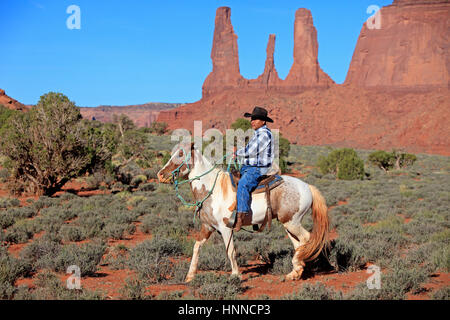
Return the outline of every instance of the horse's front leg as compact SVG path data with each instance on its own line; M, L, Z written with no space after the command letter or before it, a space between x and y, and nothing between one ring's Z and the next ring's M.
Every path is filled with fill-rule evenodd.
M232 269L232 275L240 275L240 274L236 259L236 253L234 245L232 229L229 228L224 226L220 231L222 235L229 260L230 260Z
M197 270L199 254L200 247L206 242L212 233L213 232L212 228L204 224L203 223L199 234L197 235L195 245L194 243L193 254L189 270L185 280L185 282L189 282L194 279Z

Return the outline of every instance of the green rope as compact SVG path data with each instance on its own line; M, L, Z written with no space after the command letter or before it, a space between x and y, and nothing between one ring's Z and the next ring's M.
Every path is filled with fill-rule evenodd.
M189 163L188 163L191 157L191 153L187 154L183 148L182 148L185 158L181 164L177 168L171 172L175 187L176 194L183 204L184 205L190 207L196 207L193 220L195 224L195 218L197 214L201 208L204 202L212 193L215 187L218 175L221 171L219 170L216 175L213 186L212 187L207 194L202 200L191 203L187 202L181 195L179 191L179 186L186 183L191 182L195 180L199 180L203 176L209 173L215 169L220 164L215 163L212 168L208 170L202 174L190 179L179 182L178 178L181 168L185 163L189 171L190 171ZM231 164L231 160L228 165L227 171L229 172ZM236 162L233 158L235 168L239 168ZM232 153L225 155L222 159L222 161L227 157Z

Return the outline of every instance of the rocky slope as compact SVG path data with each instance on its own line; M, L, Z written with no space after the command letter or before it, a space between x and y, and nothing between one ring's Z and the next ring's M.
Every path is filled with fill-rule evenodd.
M155 121L162 110L169 110L180 106L180 104L164 103L146 103L148 104L125 106L109 106L87 107L80 107L80 111L83 117L84 118L92 120L93 119L104 122L112 122L114 113L115 115L125 114L139 127L149 127L151 123Z
M449 35L450 25L450 1L425 1L397 0L391 5L380 9L380 29L369 29L365 23L361 31L354 53L345 83L361 87L372 88L376 87L385 90L420 90L440 87L449 88L450 74Z
M31 107L32 106L26 105L25 105L12 98L7 95L3 89L0 89L0 105L2 105L10 109L22 111L26 111L30 109Z

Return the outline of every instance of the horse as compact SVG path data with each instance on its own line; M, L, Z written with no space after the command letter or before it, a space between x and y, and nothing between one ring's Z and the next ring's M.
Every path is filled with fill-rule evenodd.
M233 238L233 230L225 225L222 218L231 216L230 208L236 200L236 193L232 187L229 172L216 167L194 147L194 143L189 144L180 144L175 147L170 159L157 174L160 183L172 183L174 170L182 178L188 178L194 198L197 202L202 200L199 212L199 218L201 222L201 230L196 236L192 258L185 282L193 281L197 268L200 248L208 239L214 231L218 231L223 239L232 269L231 274L241 277L236 259L236 253ZM329 223L328 209L324 198L316 187L308 184L297 178L282 174L283 183L270 191L272 211L272 217L280 221L293 244L295 250L292 260L293 270L285 276L287 280L297 280L301 278L306 262L316 259L324 247L328 245ZM243 226L262 224L265 218L267 206L265 193L252 194L251 210L243 222ZM313 226L311 233L302 227L301 221L310 208L312 212Z

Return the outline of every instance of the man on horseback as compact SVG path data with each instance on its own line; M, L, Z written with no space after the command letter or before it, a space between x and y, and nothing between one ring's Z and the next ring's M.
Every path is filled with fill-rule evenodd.
M234 151L233 158L240 157L239 161L242 165L240 170L241 176L237 189L237 217L235 227L235 231L240 231L245 215L250 212L251 198L251 193L257 186L260 181L260 177L266 174L272 165L274 158L274 142L271 131L266 125L267 121L273 123L273 120L267 116L268 113L266 109L259 107L255 107L251 113L245 113L244 117L251 117L251 125L255 132L253 136L244 148ZM230 219L223 218L226 225Z

